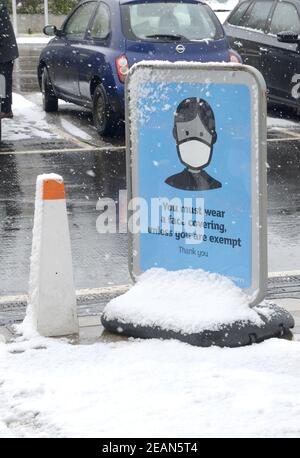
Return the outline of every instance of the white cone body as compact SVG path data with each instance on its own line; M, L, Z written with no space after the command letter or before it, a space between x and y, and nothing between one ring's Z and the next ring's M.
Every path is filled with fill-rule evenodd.
M61 336L78 333L78 322L76 304L76 297L73 274L70 238L65 199L42 200L44 181L48 179L54 179L62 183L62 178L57 175L51 174L39 176L37 181L36 198L30 276L29 304L27 314L38 333L44 336Z

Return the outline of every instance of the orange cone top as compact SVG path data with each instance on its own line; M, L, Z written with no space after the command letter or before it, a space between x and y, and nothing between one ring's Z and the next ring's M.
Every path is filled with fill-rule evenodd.
M43 200L58 200L65 199L65 196L64 183L60 181L58 181L54 179L48 179L43 182L43 194L42 196Z

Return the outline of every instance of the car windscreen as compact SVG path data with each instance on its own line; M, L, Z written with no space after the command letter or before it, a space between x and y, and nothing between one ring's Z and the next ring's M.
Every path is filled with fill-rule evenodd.
M142 3L136 4L131 3L122 5L122 19L123 33L127 39L135 41L170 41L174 40L189 41L196 41L208 39L215 40L223 38L224 35L223 30L218 20L208 6L200 3L180 3L164 2Z

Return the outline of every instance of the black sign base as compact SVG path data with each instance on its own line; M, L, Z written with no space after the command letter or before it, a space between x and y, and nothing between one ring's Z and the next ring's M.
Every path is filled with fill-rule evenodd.
M222 326L217 330L204 330L200 332L191 334L187 334L170 330L165 330L158 325L153 327L149 326L140 326L136 324L115 319L111 320L107 319L104 311L101 320L103 325L108 331L122 335L138 338L175 339L195 346L204 347L214 346L225 347L238 347L260 342L273 337L283 337L287 338L293 336L290 330L295 324L292 315L284 309L271 303L255 306L254 309L264 323L260 326L250 321L236 321Z

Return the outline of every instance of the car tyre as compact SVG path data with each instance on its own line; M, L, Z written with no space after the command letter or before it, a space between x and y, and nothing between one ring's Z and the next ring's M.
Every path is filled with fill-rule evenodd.
M45 67L42 72L42 83L43 107L44 111L49 112L54 112L58 110L58 99L54 94L52 86L47 69Z
M94 125L99 135L105 136L106 135L112 135L117 126L117 121L107 100L106 94L101 84L99 84L95 89L93 96L93 119Z

